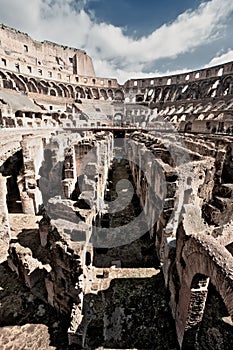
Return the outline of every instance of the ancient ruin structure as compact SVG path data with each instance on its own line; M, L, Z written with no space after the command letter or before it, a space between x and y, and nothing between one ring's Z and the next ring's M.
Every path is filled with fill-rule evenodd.
M0 340L4 345L27 341L22 335L30 331L30 342L37 349L111 349L232 349L233 303L233 143L233 62L184 74L158 78L129 80L122 86L114 78L96 78L92 60L84 51L47 42L40 43L13 29L0 25L0 205L1 221L0 242L2 311L0 317L3 336ZM9 339L9 326L15 329L17 337ZM28 306L37 308L33 315L25 314ZM214 314L208 316L208 307ZM49 326L50 340L45 324Z

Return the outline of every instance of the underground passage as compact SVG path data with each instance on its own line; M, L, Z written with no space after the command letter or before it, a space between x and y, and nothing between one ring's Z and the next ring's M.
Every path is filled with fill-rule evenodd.
M60 45L47 41L39 42L12 28L0 24L0 222L0 346L4 349L73 350L77 349L116 350L176 350L231 350L233 346L233 174L233 61L211 67L167 76L138 79L131 78L122 84L113 78L96 76L92 58L83 50Z

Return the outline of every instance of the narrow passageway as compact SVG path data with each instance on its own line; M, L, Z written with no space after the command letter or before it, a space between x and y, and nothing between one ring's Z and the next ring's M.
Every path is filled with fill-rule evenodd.
M97 267L110 267L114 265L118 267L126 268L153 267L158 266L159 263L156 254L155 245L155 241L153 237L151 238L148 232L132 242L132 243L111 248L94 248L94 258L93 265ZM110 202L115 201L123 193L127 193L128 189L128 182L125 183L125 188L121 188L121 193L117 193L116 188L120 180L127 180L131 183L134 193L130 202L125 208L119 200L119 211L112 213L108 213L102 217L100 224L103 227L113 228L125 225L132 221L141 213L142 209L139 198L136 194L135 188L132 175L130 168L129 163L126 159L117 159L115 158L109 171L108 182L108 186L105 193L105 200Z
M155 247L155 239L146 232L141 237L126 245L121 245L111 248L94 248L93 266L88 268L83 306L83 320L80 326L80 333L82 333L82 348L87 349L132 349L178 349L175 327L171 314L166 296L166 290L164 284L163 275L160 269ZM99 223L102 227L111 228L122 226L135 219L142 211L139 198L136 193L129 162L115 153L116 157L108 174L108 184L105 194L105 201L109 201L110 204L117 200L121 194L117 189L118 181L127 180L131 183L134 193L129 204L121 209L119 202L119 211L113 212L103 216ZM125 188L120 189L125 194L129 189L129 183L125 182Z

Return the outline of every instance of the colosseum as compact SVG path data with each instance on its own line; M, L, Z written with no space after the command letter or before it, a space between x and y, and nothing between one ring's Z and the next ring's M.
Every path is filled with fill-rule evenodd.
M142 350L165 349L200 349L233 350L233 145L233 62L184 74L144 79L130 79L122 85L116 79L96 77L92 60L85 51L56 44L48 41L37 42L28 35L0 24L0 207L1 211L0 254L0 327L0 349L61 349L138 349Z

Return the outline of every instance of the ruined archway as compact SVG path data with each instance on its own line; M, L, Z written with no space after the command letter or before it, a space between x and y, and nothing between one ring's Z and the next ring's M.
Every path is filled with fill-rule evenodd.
M2 175L7 177L7 199L6 197L7 202L8 212L11 213L22 213L22 207L20 193L19 184L20 180L19 178L22 173L23 167L23 157L22 150L20 150L6 160L3 164L0 169Z
M219 245L217 241L211 236L199 233L197 235L183 236L181 228L180 227L177 245L177 251L176 253L179 257L178 272L180 288L177 295L178 300L176 310L176 324L178 339L180 344L187 341L186 336L186 330L191 334L195 333L196 324L193 323L192 310L192 288L196 280L196 276L200 277L199 281L203 278L207 287L207 278L209 278L214 287L221 297L231 318L233 319L233 302L232 298L233 290L233 258L229 251L224 247ZM198 313L198 323L200 320L200 313ZM204 287L203 291L204 295L207 292ZM228 261L227 265L223 262ZM202 291L200 287L198 292Z

